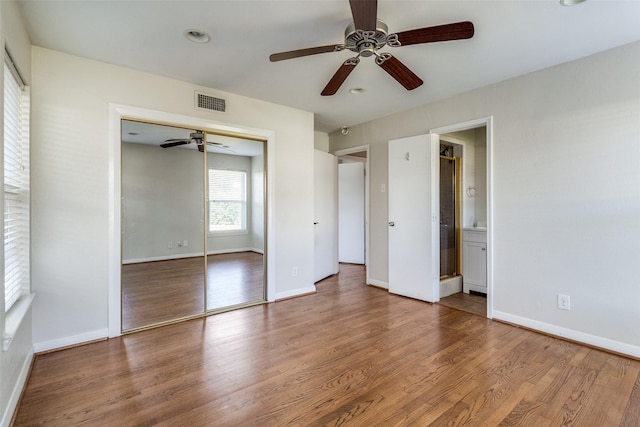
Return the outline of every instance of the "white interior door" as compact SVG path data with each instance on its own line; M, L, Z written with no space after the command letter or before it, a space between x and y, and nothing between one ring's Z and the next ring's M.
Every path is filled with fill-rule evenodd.
M389 244L389 291L396 294L431 302L439 301L439 193L438 189L439 181L439 140L438 135L430 134L389 141L389 179L388 184L389 214L388 238Z
M329 153L315 150L314 159L314 282L337 273L339 268L338 261L338 211L337 202L338 198L337 175L337 158Z
M340 262L359 264L365 264L365 183L364 162L351 162L338 164L338 209L339 213L338 230L339 247L338 254Z

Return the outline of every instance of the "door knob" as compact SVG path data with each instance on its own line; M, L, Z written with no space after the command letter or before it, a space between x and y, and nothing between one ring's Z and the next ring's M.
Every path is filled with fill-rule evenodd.
M395 226L395 223L392 221L387 224L391 227Z
M316 225L320 222L314 222L314 225Z

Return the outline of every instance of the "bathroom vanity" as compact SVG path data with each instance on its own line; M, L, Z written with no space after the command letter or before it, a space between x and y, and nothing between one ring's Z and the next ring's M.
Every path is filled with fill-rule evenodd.
M463 292L468 293L471 291L487 294L487 266L486 227L475 227L473 228L463 228Z

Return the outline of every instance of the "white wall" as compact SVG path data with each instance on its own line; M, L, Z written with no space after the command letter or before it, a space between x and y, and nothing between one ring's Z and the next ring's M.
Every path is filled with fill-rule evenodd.
M204 248L203 193L203 156L197 150L179 149L166 150L156 146L143 144L122 143L122 259L124 263L139 262L179 257L190 254L202 256ZM178 247L176 240L188 240L188 247ZM168 242L173 242L170 249Z
M176 148L169 150L146 144L122 143L122 259L124 263L140 262L163 259L202 255L204 247L203 234L204 230L203 157L197 150ZM254 242L261 241L262 237L254 235L254 227L258 227L257 232L262 235L264 215L260 207L254 219L253 207L256 201L252 193L252 182L261 179L252 169L252 157L207 153L207 164L209 168L240 170L247 172L247 198L249 202L247 208L247 233L240 234L208 236L207 249L208 254L258 249L262 252L262 246L255 247ZM179 246L178 241L183 242L187 240L187 246Z
M463 149L461 150L456 146L454 153L457 157L460 151L462 151L462 227L472 227L476 219L476 214L475 197L471 197L466 193L469 186L478 187L477 176L477 161L476 150L475 131L472 129L467 131L453 132L441 136L441 142L443 141L457 144ZM481 161L485 161L484 157Z
M255 156L251 158L251 187L252 191L251 206L252 215L251 216L251 234L252 238L251 247L256 251L264 251L265 245L265 222L264 215L265 203L264 205L265 197L264 188L265 184L264 173L264 156Z
M329 137L328 133L322 132L314 131L314 145L315 149L320 151L327 152L329 151Z
M274 153L272 222L274 235L274 278L275 295L290 295L305 292L313 288L313 170L307 166L313 163L313 114L129 69L89 60L33 46L32 137L33 157L32 162L33 286L38 295L34 305L33 338L37 348L44 349L106 336L108 332L108 310L110 191L114 177L109 175L115 160L109 158L109 104L113 103L274 132ZM194 110L194 89L226 99L228 107L227 114ZM291 276L291 266L298 266L297 276Z
M640 41L616 49L533 73L351 128L347 137L337 132L330 134L331 151L371 143L371 278L381 281L387 281L387 197L379 189L387 180L387 140L428 132L432 129L493 115L492 165L493 209L493 282L494 317L619 351L640 356L640 335L631 325L640 324L640 281L636 267L640 241ZM571 312L557 309L557 293L571 296Z
M6 351L0 351L0 426L8 426L16 406L28 373L33 356L32 333L32 312L28 310L22 322L18 328L9 347ZM0 1L0 44L7 47L22 76L26 80L27 84L31 84L31 70L30 41L26 31L22 17L15 1ZM0 330L4 332L6 319L4 305L4 296L0 300ZM0 109L4 112L4 90L1 96ZM4 65L1 66L0 77L4 83ZM0 54L2 65L4 62L4 48L2 48ZM0 267L4 278L4 262L0 262ZM4 142L3 126L0 126L0 131Z
M471 226L481 222L487 223L487 167L486 126L474 129L474 139L475 171L474 169L475 195L473 198L474 204L474 220Z

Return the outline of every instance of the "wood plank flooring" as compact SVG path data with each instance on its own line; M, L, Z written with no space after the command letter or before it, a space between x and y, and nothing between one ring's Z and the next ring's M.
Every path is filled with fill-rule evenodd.
M486 317L487 313L487 301L486 295L475 294L471 293L467 294L463 292L459 292L440 299L439 304L452 308L454 308Z
M204 259L196 257L122 265L122 318L123 330L128 330L199 314L204 312ZM263 282L263 255L253 252L228 253L207 256L207 310L213 310L264 299Z
M33 369L15 419L15 426L49 425L134 426L432 426L457 425L484 426L640 426L640 362L496 322L458 310L401 297L364 284L364 269L360 266L342 264L339 274L318 283L316 294L248 308L132 334L71 349L36 356Z

